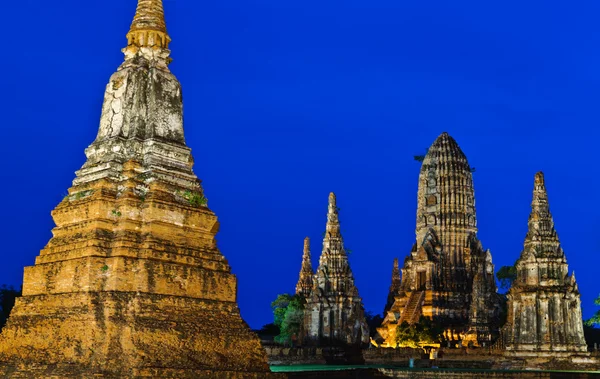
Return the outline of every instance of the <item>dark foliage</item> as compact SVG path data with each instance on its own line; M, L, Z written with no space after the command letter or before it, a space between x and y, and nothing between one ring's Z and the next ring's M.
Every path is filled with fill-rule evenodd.
M377 331L376 330L377 327L381 326L382 322L383 322L383 318L381 315L377 314L376 315L369 311L365 313L365 319L370 331L370 337L374 337Z
M274 323L270 323L263 326L258 332L260 335L269 336L276 336L280 334L280 328L276 325Z
M600 329L595 327L584 324L584 334L587 345L589 350L593 350L594 346L595 343L597 347L599 350L600 348Z
M421 316L418 323L411 325L405 322L397 326L396 341L400 346L417 348L429 344L441 343L443 329L439 324L424 316Z
M2 285L0 288L0 330L3 328L15 303L16 298L21 296L21 291L18 291L11 286Z
M500 288L506 291L508 291L512 285L517 276L517 271L515 266L502 266L496 274L496 276L500 283Z

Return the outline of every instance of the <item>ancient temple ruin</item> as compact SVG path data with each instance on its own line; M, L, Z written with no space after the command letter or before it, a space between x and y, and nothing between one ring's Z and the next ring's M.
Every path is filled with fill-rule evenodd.
M312 266L310 248L310 238L306 237L304 241L304 245L302 261L301 270L299 275L299 279L296 286L296 294L306 298L309 296L313 286L313 276L314 274Z
M384 315L386 315L393 305L396 297L399 293L401 286L401 276L399 266L399 262L398 258L395 258L393 264L391 284L389 289L387 301L384 310Z
M242 319L236 302L237 282L226 259L217 248L215 237L219 227L216 215L209 209L200 182L192 170L193 159L184 139L180 83L169 70L169 36L166 29L161 0L140 0L127 39L124 62L112 76L106 88L99 131L96 139L86 150L87 161L78 172L69 193L52 213L56 225L52 238L38 256L34 266L25 268L23 290L0 337L0 377L108 377L112 378L155 377L197 378L201 377L258 378L270 377L266 356L257 337Z
M315 344L323 346L334 345L356 345L369 343L369 331L365 319L364 308L349 265L348 258L341 233L335 194L330 193L326 229L323 241L323 248L310 296L308 296L304 314L303 337L301 341L305 344Z
M528 223L528 230L521 255L516 264L517 277L508 293L508 319L503 331L503 338L508 355L561 356L586 353L587 347L584 336L579 292L574 273L569 274L565 255L559 240L550 211L543 172L539 172L535 175L532 208Z
M432 319L443 326L446 341L480 346L492 342L496 333L494 321L499 311L493 267L489 250L484 250L476 235L477 229L472 171L466 157L452 137L443 132L435 141L424 158L419 176L417 212L416 242L403 264L401 284L392 306L384 317L384 322L378 330L377 343L384 347L396 347L396 329L402 322L416 323L422 315Z

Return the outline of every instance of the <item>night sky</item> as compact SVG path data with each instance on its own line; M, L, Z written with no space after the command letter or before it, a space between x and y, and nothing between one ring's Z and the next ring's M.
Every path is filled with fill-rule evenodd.
M320 254L329 192L337 193L342 228L356 282L366 310L381 314L386 300L394 256L404 260L414 242L417 183L420 164L414 160L444 131L451 133L476 169L474 177L479 233L484 248L490 248L496 268L514 263L520 254L527 227L535 171L544 170L551 208L570 269L577 273L585 319L594 312L600 254L599 150L600 136L600 4L597 0L565 1L470 1L334 0L324 1L238 0L165 0L168 27L172 40L173 72L183 84L185 130L210 207L222 222L217 242L238 278L238 298L243 317L254 329L272 321L270 303L279 293L293 292L300 268L304 236L310 236L315 268ZM137 0L3 1L1 121L2 197L0 282L20 286L24 266L30 265L50 238L53 223L49 213L60 202L85 159L84 150L96 137L105 85L123 59L121 53Z

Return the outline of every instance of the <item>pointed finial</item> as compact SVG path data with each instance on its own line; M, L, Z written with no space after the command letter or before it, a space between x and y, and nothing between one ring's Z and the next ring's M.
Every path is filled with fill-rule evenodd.
M542 171L540 171L535 174L535 189L541 189L545 188L545 184L544 175Z
M523 259L529 259L533 256L537 258L549 254L553 256L564 256L558 237L550 210L547 189L546 191L544 175L541 171L535 174L533 197L531 204L531 211L528 222L528 231L525 240L525 248L522 254Z
M171 40L167 32L165 20L162 0L138 0L137 10L129 32L127 35L128 42L128 46L135 46L139 48L146 47L167 49L168 45Z
M329 195L329 205L335 209L336 205L336 196L332 191Z
M307 254L310 255L310 238L308 237L307 236L304 240L304 254L307 255Z
M399 293L401 286L401 276L399 268L399 262L398 258L395 258L392 273L392 278L390 287L388 295L388 299L386 305L384 309L384 316L390 310L395 300L395 296Z
M332 192L329 194L328 205L327 221L326 228L325 239L328 239L332 237L340 237L339 211L337 206L336 195Z
M535 174L532 207L533 209L539 212L534 216L537 218L541 217L540 210L543 215L544 214L549 211L548 200L548 196L547 191L545 185L544 173L540 171Z

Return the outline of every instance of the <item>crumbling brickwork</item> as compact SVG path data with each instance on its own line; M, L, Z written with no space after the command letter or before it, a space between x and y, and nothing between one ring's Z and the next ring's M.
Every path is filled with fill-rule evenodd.
M305 298L309 297L313 286L313 280L314 272L312 266L310 248L310 238L306 237L304 241L304 245L302 261L301 270L299 275L299 279L296 286L296 294L303 296Z
M78 172L69 193L52 213L56 225L52 238L37 258L34 266L25 268L22 298L18 299L0 339L0 377L169 377L186 378L209 377L270 377L266 356L257 337L242 319L236 302L237 282L226 259L217 248L215 237L219 227L216 215L210 210L199 180L192 170L193 159L184 139L180 82L170 73L168 41L161 0L140 0L124 52L125 60L107 84L98 137L86 150L87 161Z

